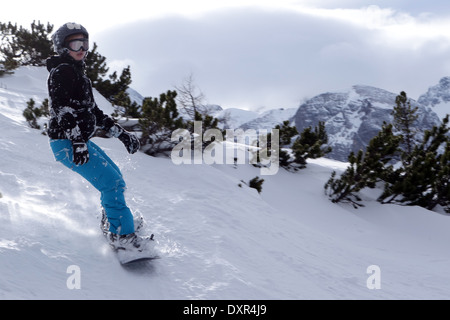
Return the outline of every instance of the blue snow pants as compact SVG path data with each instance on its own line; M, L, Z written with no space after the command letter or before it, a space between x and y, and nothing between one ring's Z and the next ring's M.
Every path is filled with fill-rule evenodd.
M73 163L73 152L71 140L61 139L50 139L50 145L56 160L82 176L94 186L101 194L101 203L106 213L110 226L110 232L122 235L129 234L134 232L134 225L133 216L129 208L127 207L124 195L126 185L119 168L105 153L101 148L91 141L87 142L89 156L89 160L85 165L78 166Z

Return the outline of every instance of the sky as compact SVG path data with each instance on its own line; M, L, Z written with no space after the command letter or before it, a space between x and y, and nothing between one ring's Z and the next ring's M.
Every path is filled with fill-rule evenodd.
M182 85L190 76L205 98L205 103L217 104L225 108L236 107L251 110L298 107L305 100L323 92L345 90L356 84L375 86L396 93L404 90L410 98L416 99L444 76L450 76L450 2L446 0L374 0L370 1L354 0L341 1L331 0L283 0L271 1L215 0L115 1L93 1L77 0L76 5L64 6L61 1L34 1L8 2L1 5L0 22L13 21L28 27L33 20L52 23L56 28L68 21L79 22L89 30L91 42L97 42L99 53L105 56L110 69L119 71L130 65L133 82L131 86L145 97L153 97Z

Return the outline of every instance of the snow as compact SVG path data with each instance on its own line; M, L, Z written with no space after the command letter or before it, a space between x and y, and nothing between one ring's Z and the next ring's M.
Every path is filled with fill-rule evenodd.
M121 168L128 186L127 201L132 210L145 216L148 231L154 233L161 259L152 261L144 268L123 268L107 245L100 231L99 193L84 180L55 161L49 147L48 138L27 126L21 114L29 98L34 97L38 105L46 96L46 71L39 68L20 68L15 75L0 78L0 183L0 299L161 299L165 300L194 299L228 300L297 299L447 299L450 295L449 254L450 220L448 216L416 207L382 205L375 200L380 190L368 190L363 193L365 207L355 210L352 206L332 204L323 193L323 186L333 170L343 171L346 163L324 159L311 160L306 169L291 173L282 169L274 176L260 176L260 170L249 165L175 165L168 159L150 157L140 152L130 156L118 139L94 139ZM265 180L261 194L243 184L258 175ZM71 286L71 275L79 271L79 288ZM379 289L371 289L370 281L377 270ZM101 108L111 108L106 101L97 96Z
M227 123L230 128L237 128L241 126L241 125L245 123L253 120L259 117L259 113L252 111L244 110L236 108L228 108L218 112L215 116L218 118L227 117Z

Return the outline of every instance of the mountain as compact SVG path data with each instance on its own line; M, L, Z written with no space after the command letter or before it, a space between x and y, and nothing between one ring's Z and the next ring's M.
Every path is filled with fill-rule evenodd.
M347 163L325 159L310 160L306 169L293 173L282 169L274 176L265 176L261 194L246 185L249 180L260 175L260 170L250 165L175 165L170 159L150 157L140 152L130 156L118 139L93 138L119 166L127 183L126 199L133 212L142 214L146 221L146 231L154 233L161 258L141 268L125 268L120 265L103 238L99 226L99 193L82 178L55 161L48 144L48 138L36 130L29 128L21 114L30 98L35 99L38 106L46 96L46 69L22 66L14 75L0 77L0 299L104 299L189 300L186 305L202 306L203 300L246 300L252 305L252 300L351 299L375 300L384 299L447 299L450 295L449 216L419 208L377 203L376 199L381 189L364 190L362 196L366 206L357 210L349 205L331 203L323 193L323 186L334 169L342 173ZM173 308L169 303L149 303L151 312L161 311L180 319L183 308ZM95 93L101 108L107 113L112 106ZM72 286L77 269L79 273L80 289ZM269 314L278 314L283 311L273 306Z
M357 152L366 147L368 143L381 129L383 122L393 122L392 112L397 94L381 89L369 86L356 85L346 91L323 93L312 98L301 104L293 118L295 125L299 132L310 126L317 126L320 121L324 122L329 139L329 144L333 150L327 157L338 160L346 161L350 151ZM411 100L413 106L418 106L418 115L417 126L421 132L440 123L440 118L431 108Z
M225 117L229 128L256 129L270 129L288 119L301 132L309 126L315 126L321 121L325 122L329 143L333 150L327 157L335 160L346 161L351 151L356 152L365 148L371 139L380 131L384 121L390 123L393 119L392 113L398 93L393 93L383 89L361 85L355 85L349 89L341 91L324 93L307 100L297 108L282 108L269 110L261 113L253 111L248 111L235 108L220 110L213 115L217 117ZM450 109L450 77L444 77L439 84L430 88L427 93L421 96L418 101L410 99L413 106L418 106L418 120L416 126L419 132L416 139L421 140L423 131L439 124L441 120Z
M269 130L282 123L287 120L291 119L293 117L297 110L296 108L288 108L286 109L282 108L274 109L264 112L257 117L240 125L241 128L245 130L250 129L265 129Z
M447 114L450 114L450 77L442 77L438 84L433 86L429 88L427 92L419 97L418 102L424 106L431 107L433 111L437 113L442 120Z
M252 111L245 110L237 108L228 108L212 114L217 118L226 120L225 128L234 129L240 128L242 124L253 120L259 117L259 113Z
M243 130L252 129L264 129L269 130L282 123L283 121L291 119L297 109L293 108L283 109L285 108L274 109L259 113L260 112L244 110L236 108L228 108L215 113L214 116L218 118L226 118L226 127L230 129L235 129L242 128Z

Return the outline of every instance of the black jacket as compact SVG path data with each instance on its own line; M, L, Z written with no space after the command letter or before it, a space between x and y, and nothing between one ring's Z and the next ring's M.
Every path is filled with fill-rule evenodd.
M53 56L47 60L47 68L50 73L48 80L48 90L51 104L48 134L50 139L68 139L74 142L87 142L94 134L97 128L107 131L114 125L114 121L100 110L94 100L91 82L84 72L84 61L76 61L69 56Z

